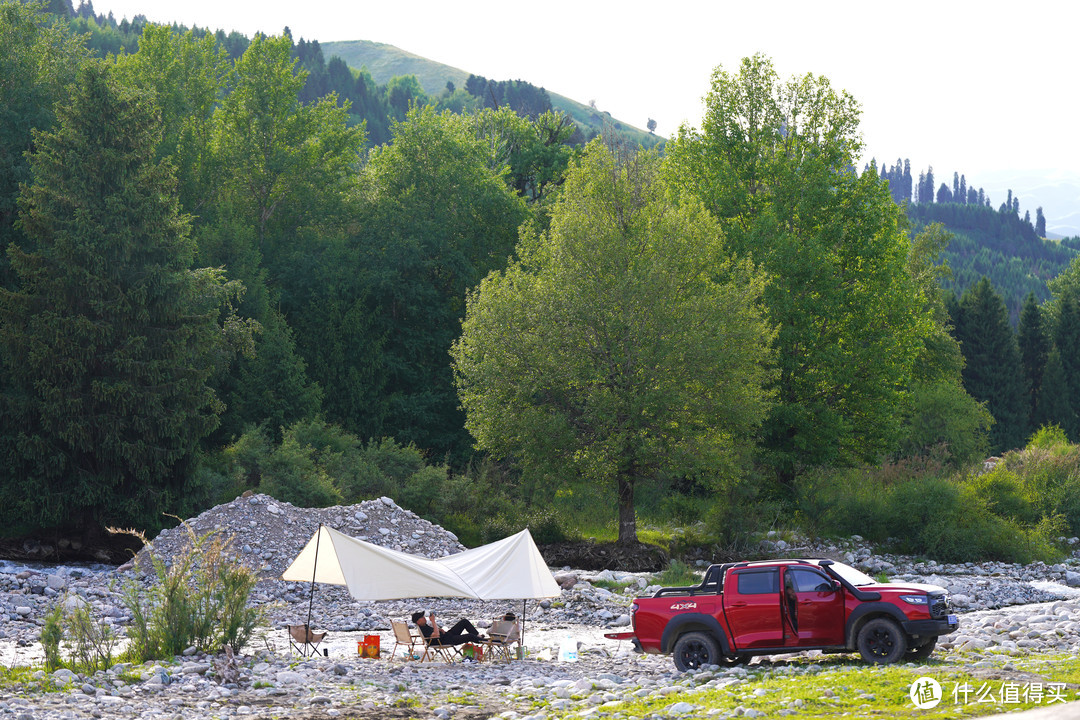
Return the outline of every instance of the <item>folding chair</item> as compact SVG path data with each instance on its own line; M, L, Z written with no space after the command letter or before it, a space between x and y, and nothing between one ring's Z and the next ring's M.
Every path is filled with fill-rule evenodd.
M392 627L394 633L395 643L391 653L391 660L399 647L404 647L406 651L404 658L406 660L414 658L417 650L423 648L425 651L417 656L421 661L426 653L426 644L423 637L418 633L413 633L405 622L391 621Z
M520 629L516 621L510 620L494 620L488 632L489 639L485 644L487 648L485 655L491 658L501 658L505 662L510 662L513 658L511 648L514 643L520 642Z
M422 660L433 659L437 656L445 662L452 665L456 659L462 657L460 647L456 645L444 645L432 642L417 630L419 637L425 648L425 653Z
M306 624L302 625L292 625L288 626L288 631L291 647L304 657L313 656L319 654L318 646L327 635L328 632L316 633Z
M407 649L404 659L417 659L420 663L438 657L448 663L453 663L459 652L457 647L448 645L430 644L418 628L410 628L405 622L391 621L395 639L395 643L391 656L395 654L399 646ZM422 648L423 652L418 654L416 651Z

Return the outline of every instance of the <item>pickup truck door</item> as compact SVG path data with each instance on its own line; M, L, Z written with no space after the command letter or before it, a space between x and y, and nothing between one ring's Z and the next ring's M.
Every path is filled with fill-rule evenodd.
M844 644L845 610L844 592L831 579L814 569L803 567L786 567L784 580L785 588L794 590L794 603L789 601L788 610L793 614L797 630L796 647L820 647Z
M779 567L732 569L725 583L723 595L724 611L734 646L738 649L748 649L758 647L778 647L783 645L784 635L782 620Z

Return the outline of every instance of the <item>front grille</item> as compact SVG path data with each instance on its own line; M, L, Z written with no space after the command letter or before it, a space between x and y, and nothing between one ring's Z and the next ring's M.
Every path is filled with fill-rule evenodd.
M943 593L930 593L928 596L929 611L932 618L943 618L948 614L949 608L949 603L948 596Z

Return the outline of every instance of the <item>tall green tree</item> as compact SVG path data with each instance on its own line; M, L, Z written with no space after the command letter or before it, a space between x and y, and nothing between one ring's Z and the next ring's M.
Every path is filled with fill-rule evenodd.
M1042 390L1038 397L1038 402L1031 420L1031 427L1035 429L1052 425L1058 426L1071 436L1075 432L1078 423L1072 395L1069 388L1060 354L1056 347L1051 347L1040 383Z
M550 231L524 231L518 249L520 259L502 273L491 273L470 296L462 335L452 351L461 402L467 413L467 425L480 447L520 463L525 473L555 482L576 476L617 488L619 543L636 543L635 487L669 477L721 478L743 457L766 410L770 330L758 307L763 281L748 264L729 260L717 223L693 198L681 202L659 176L659 159L645 152L619 162L603 145L594 141L568 175L564 192L554 205Z
M299 338L288 323L305 300L313 268L332 243L340 242L354 211L353 202L364 139L363 128L349 127L347 105L341 106L333 95L305 105L298 99L307 77L292 55L292 40L287 36L254 38L228 74L229 90L213 115L213 164L226 172L217 188L213 205L202 213L198 233L201 256L226 268L254 290L242 310L262 323L265 331L257 337L254 358L237 357L223 391L229 409L221 430L226 440L249 423L267 423L274 430L319 411L322 389L306 370L310 361L300 349L329 338Z
M0 251L17 240L25 246L27 241L15 227L16 203L20 185L30 181L30 172L25 153L33 147L33 131L50 129L54 122L54 107L65 100L79 67L88 55L78 38L68 32L66 23L48 14L42 2L25 3L18 0L0 0L0 102ZM0 286L13 287L14 283L6 255L0 253Z
M852 169L861 149L858 104L848 94L834 90L825 77L809 75L781 82L769 60L760 55L744 59L737 73L715 70L701 130L684 127L667 147L677 184L700 197L719 221L734 253L760 265L770 278L764 297L770 321L779 329L774 345L779 371L771 387L777 400L764 424L761 460L788 491L800 473L809 467L873 460L894 449L903 419L901 407L925 339L934 324L907 266L910 245L901 209L892 201L887 186L874 171L857 175Z
M960 299L955 324L956 339L960 342L965 360L963 375L965 389L975 398L986 403L995 421L991 434L991 451L1002 452L1021 447L1025 444L1028 424L1028 397L1025 374L1019 350L1004 301L984 277L979 283L966 291Z
M1035 410L1038 405L1042 379L1046 368L1047 359L1052 345L1052 339L1044 321L1043 314L1033 293L1029 293L1025 300L1020 314L1017 332L1017 339L1024 373L1028 387L1028 405L1029 415L1034 423Z
M1074 409L1080 404L1077 400L1080 396L1080 297L1070 292L1062 295L1057 304L1057 316L1054 332L1055 345L1059 353L1065 382L1068 389L1068 396ZM1075 441L1080 440L1080 427L1075 424L1063 426L1070 438Z
M949 310L941 289L941 282L950 272L947 265L940 263L940 257L953 238L941 224L934 223L926 227L913 237L908 262L909 272L919 288L924 311L931 316L933 323L914 368L908 396L905 403L906 417L898 449L900 457L929 457L957 468L984 457L988 446L988 431L994 421L984 405L973 398L963 389L962 374L964 359L959 344L953 336Z
M59 106L56 131L36 133L30 164L33 179L20 196L20 217L35 251L13 248L8 252L21 285L17 292L0 291L0 331L12 392L4 398L2 419L7 426L1 457L7 467L0 490L6 533L28 527L79 527L115 523L150 528L161 525L160 511L182 512L198 499L188 492L191 463L200 441L216 426L221 405L207 382L224 356L221 306L240 289L226 284L219 270L191 270L194 248L186 219L179 211L172 167L155 159L160 140L160 118L149 94L120 85L104 62L84 63L69 103Z
M472 453L455 392L448 354L464 316L466 292L492 269L502 269L513 251L518 227L529 214L524 201L507 186L503 168L492 169L489 146L477 138L469 119L413 107L405 122L395 124L393 144L372 150L363 173L356 234L349 243L355 247L357 264L348 269L360 285L337 294L344 306L322 308L349 323L369 323L368 342L381 344L378 358L357 357L362 369L349 363L340 370L365 375L372 359L379 369L379 399L366 408L347 397L327 395L327 417L363 437L389 436L459 462ZM322 337L307 337L304 354L320 352L311 345L324 342ZM326 388L336 387L336 378L320 378ZM360 300L368 308L367 318L354 304Z

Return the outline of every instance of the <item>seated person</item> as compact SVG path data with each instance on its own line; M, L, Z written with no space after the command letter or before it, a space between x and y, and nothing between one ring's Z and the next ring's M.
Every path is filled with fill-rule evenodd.
M434 612L429 612L426 618L424 612L419 611L412 613L412 619L426 639L429 645L456 645L464 643L485 643L484 639L469 620L463 618L456 623L448 630L441 629L436 622Z

